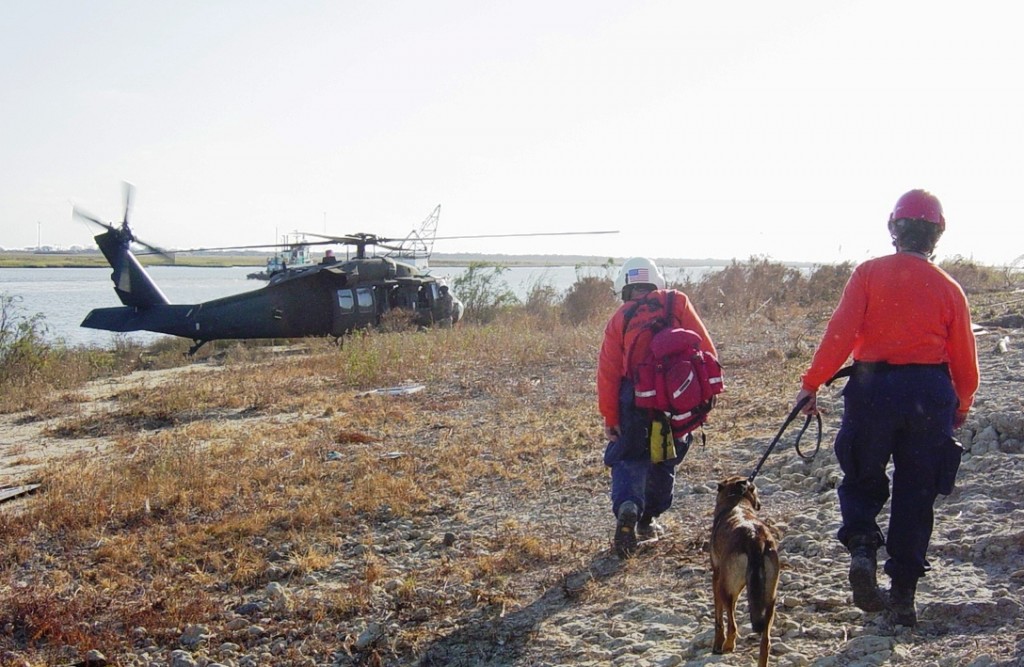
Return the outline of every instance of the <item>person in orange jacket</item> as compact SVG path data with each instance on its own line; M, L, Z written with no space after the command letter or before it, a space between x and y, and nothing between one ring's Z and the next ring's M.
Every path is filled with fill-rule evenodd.
M676 467L685 455L690 438L675 440L676 457L652 463L650 449L652 419L649 411L635 408L628 356L635 360L644 358L646 338L639 344L634 343L643 327L655 317L662 317L669 302L673 303L672 326L689 329L702 336L701 350L718 356L711 338L688 297L682 291L674 290L674 297L669 300L664 277L654 262L639 256L625 261L614 282L614 289L624 302L607 323L599 356L597 378L598 408L604 420L604 430L607 443L603 462L612 469L612 511L616 518L614 545L619 556L626 557L635 552L638 540L657 536L662 530L655 519L671 506Z
M844 476L838 491L843 523L836 536L852 554L849 575L854 604L865 611L887 611L895 623L912 627L917 621L914 599L918 580L930 569L926 554L933 527L933 506L937 495L951 493L962 450L952 433L964 423L979 385L979 368L967 297L955 280L930 260L946 225L939 199L925 190L911 190L898 199L887 224L896 253L864 262L855 269L830 320L797 395L797 403L806 398L805 414L816 414L816 391L831 378L850 376L844 389L844 412L834 448ZM883 568L892 581L887 597L878 588L876 551L884 543L889 557ZM894 466L887 536L883 536L876 519L891 494L886 468L891 460ZM853 366L839 370L852 353Z

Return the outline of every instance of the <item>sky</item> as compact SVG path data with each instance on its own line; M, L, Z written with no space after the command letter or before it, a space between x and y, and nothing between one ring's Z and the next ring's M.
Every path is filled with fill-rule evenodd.
M435 252L460 252L736 259L764 257L779 261L856 262L892 251L885 225L895 200L908 189L927 188L942 200L948 225L937 254L1004 266L1024 255L1024 234L1013 220L1024 208L1024 44L1012 3L821 0L708 2L592 0L461 1L178 0L174 2L9 0L0 5L0 248L88 245L99 230L71 217L73 205L111 222L123 218L122 181L136 186L130 224L137 237L167 249L274 243L292 230L337 235L365 232L403 238L441 205ZM614 235L445 240L451 236L617 230Z

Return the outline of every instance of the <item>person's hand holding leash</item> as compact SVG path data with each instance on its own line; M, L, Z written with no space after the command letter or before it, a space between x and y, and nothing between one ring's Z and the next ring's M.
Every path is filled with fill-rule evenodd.
M809 399L801 411L804 415L818 415L818 410L816 404L816 392L812 392L802 388L797 395L794 403L794 407L800 404L801 401L808 397Z

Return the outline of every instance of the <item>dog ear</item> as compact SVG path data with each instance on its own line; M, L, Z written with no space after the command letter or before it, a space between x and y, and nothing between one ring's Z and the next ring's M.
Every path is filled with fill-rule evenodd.
M756 487L753 483L748 481L746 484L744 495L749 498L756 512L761 509L761 504L757 492Z

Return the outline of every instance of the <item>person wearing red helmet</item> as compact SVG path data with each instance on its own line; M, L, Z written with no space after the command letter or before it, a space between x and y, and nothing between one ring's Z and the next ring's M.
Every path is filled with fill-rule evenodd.
M952 434L966 419L979 384L978 360L967 298L957 282L930 260L946 225L940 201L928 191L917 189L901 195L889 217L888 227L896 253L864 262L855 269L829 322L808 370L803 374L796 402L808 398L804 413L816 413L816 391L836 377L850 377L843 391L844 411L834 448L844 476L838 490L842 521L837 537L851 553L849 577L854 604L865 611L887 611L895 624L916 625L915 593L918 579L930 569L926 555L933 527L936 495L951 493L962 450ZM889 555L883 569L892 582L887 596L877 586L877 549L884 544ZM891 494L886 465L893 463L890 513L887 534L884 538L876 519ZM853 365L839 370L852 353Z

